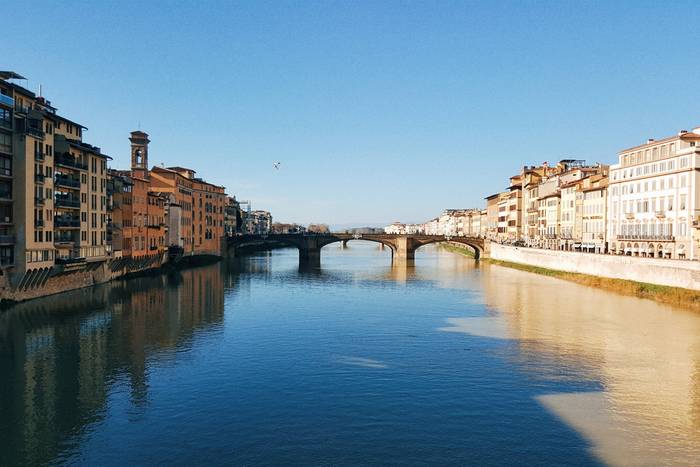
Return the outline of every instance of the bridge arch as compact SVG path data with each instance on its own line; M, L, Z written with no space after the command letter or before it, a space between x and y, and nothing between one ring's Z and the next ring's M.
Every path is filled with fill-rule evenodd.
M442 238L433 238L418 242L420 243L415 247L416 250L421 247L426 245L445 242L458 243L465 245L471 248L474 252L474 258L478 260L482 256L484 252L484 248L483 243L477 242L478 239L473 239L469 237L446 237Z
M396 250L396 245L389 241L383 239L371 238L366 238L362 237L356 238L352 237L343 239L338 238L333 240L331 240L323 245L324 246L340 242L344 243L348 243L351 241L361 241L377 243L385 246L389 248L392 254L393 255Z

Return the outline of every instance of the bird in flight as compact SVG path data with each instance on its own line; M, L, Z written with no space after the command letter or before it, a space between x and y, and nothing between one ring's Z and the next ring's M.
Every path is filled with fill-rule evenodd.
M278 161L278 162L273 163L274 168L277 170L279 170L281 164L282 163Z

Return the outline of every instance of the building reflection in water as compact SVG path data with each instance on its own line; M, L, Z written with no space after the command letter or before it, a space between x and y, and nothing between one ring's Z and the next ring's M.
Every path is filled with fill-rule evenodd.
M107 398L112 387L122 381L128 381L132 406L148 404L148 360L157 353L188 350L193 335L204 330L208 332L222 327L224 312L224 281L223 266L219 264L166 274L125 280L93 288L75 291L19 305L0 315L0 373L8 378L0 384L0 433L4 446L1 451L0 465L45 463L62 454L70 455L70 445L77 445L87 425L100 420L107 408Z
M591 441L594 451L603 461L620 465L655 465L683 463L700 458L700 315L649 301L598 290L559 280L491 265L481 265L484 273L479 276L485 304L496 311L492 317L451 319L445 330L512 340L518 343L517 358L521 367L534 377L547 379L582 378L600 382L601 392L541 395L539 402ZM555 369L563 367L572 368L571 374L563 374Z

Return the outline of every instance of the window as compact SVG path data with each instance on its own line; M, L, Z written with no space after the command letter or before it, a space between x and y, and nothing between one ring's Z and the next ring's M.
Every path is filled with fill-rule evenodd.
M2 126L6 128L12 128L12 111L10 110L4 109L0 109L0 126Z

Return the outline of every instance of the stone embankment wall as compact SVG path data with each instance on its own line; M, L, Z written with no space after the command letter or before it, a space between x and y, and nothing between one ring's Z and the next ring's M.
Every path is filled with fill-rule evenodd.
M493 259L563 271L616 279L621 279L696 290L700 290L700 261L690 261L593 254L507 246L491 242L489 258Z
M83 268L71 271L64 271L59 267L46 268L29 272L25 276L17 286L13 287L6 281L0 285L0 301L18 302L100 284L115 279L129 275L159 268L164 264L165 257L162 253L136 259L128 258L118 258L103 262L88 264Z

